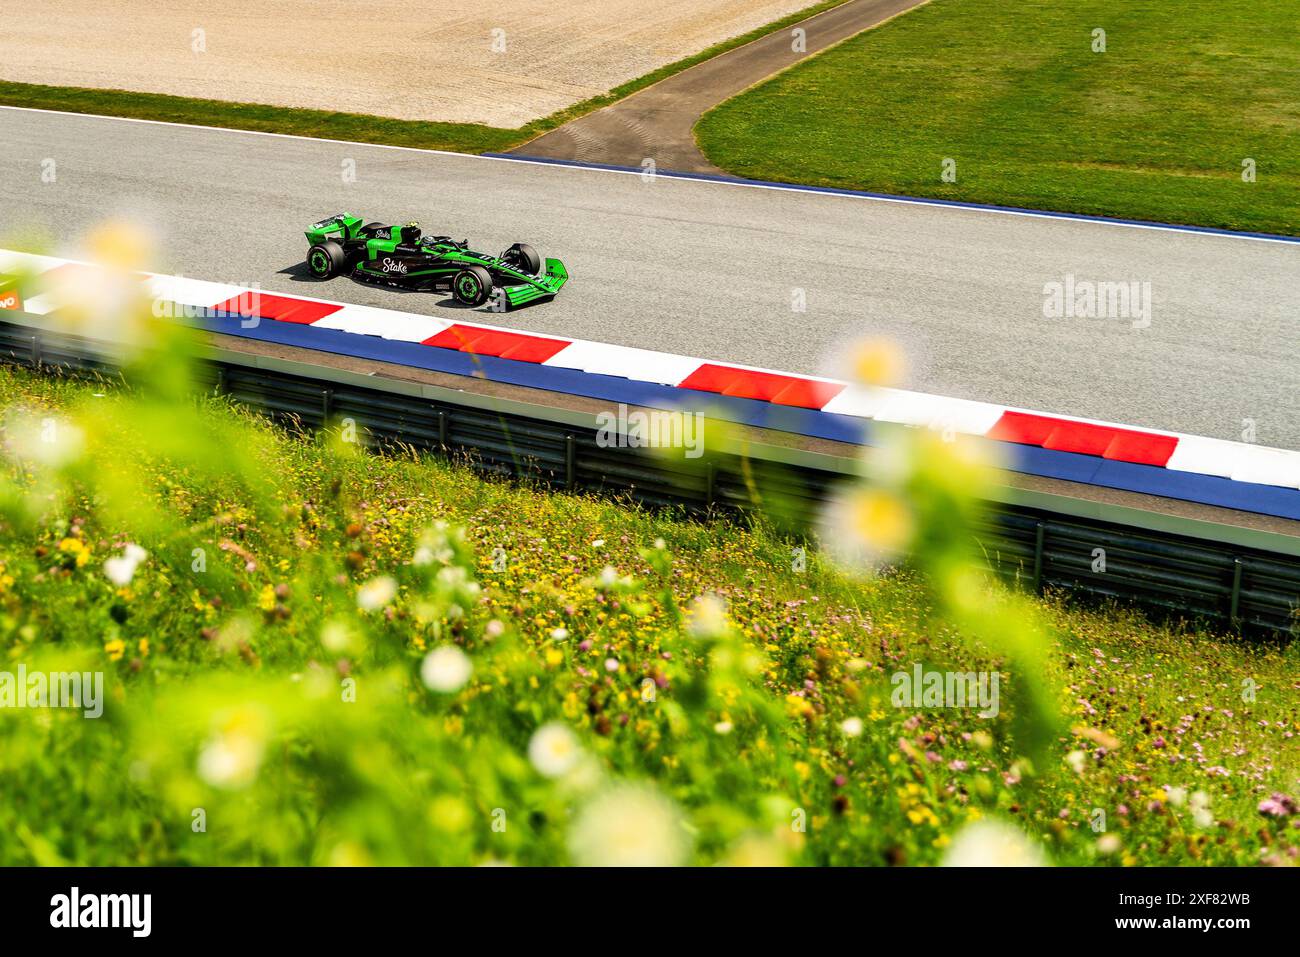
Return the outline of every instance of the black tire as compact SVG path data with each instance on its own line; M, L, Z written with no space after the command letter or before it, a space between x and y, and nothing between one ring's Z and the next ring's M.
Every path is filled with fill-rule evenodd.
M542 262L540 256L534 247L525 243L515 243L507 252L503 258L514 263L519 268L530 275L536 276L541 274Z
M343 271L346 265L346 255L341 245L331 240L313 245L309 250L306 261L310 275L317 280L328 280Z
M492 295L493 286L491 274L483 266L471 265L457 273L453 279L452 290L455 299L465 305L473 307L479 306L486 302Z

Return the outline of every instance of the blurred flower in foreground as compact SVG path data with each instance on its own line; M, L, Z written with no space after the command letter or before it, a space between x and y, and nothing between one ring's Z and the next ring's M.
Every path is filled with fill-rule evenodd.
M528 749L529 758L534 767L545 777L556 778L563 776L576 767L582 756L581 747L576 737L568 727L558 722L552 722L539 727L531 738Z
M891 491L859 486L845 491L833 498L821 516L820 530L830 556L842 565L851 568L873 570L900 556L906 549L913 536L914 522L907 502Z
M85 327L128 346L137 346L144 342L150 312L146 282L139 272L147 266L153 245L151 238L143 229L130 223L116 222L100 226L86 237L86 247L91 261L90 265L74 265L49 271L42 279L46 286L43 291L57 307L51 317L72 327Z
M397 585L394 579L388 576L381 576L368 581L357 589L357 600L359 608L364 611L376 611L388 605L396 595Z
M330 653L341 654L353 649L356 637L346 621L334 620L326 623L321 632L321 643Z
M421 668L421 677L424 684L431 690L443 693L450 693L460 690L469 680L473 671L472 661L455 645L443 645L434 649L424 658Z
M1210 797L1204 790L1199 790L1191 794L1189 803L1195 825L1203 829L1213 826L1215 818L1210 809Z
M942 864L949 867L1028 867L1045 866L1047 862L1042 850L1015 827L995 820L980 820L967 825L957 834L944 856Z
M757 834L750 834L740 839L730 850L723 863L728 866L741 867L779 867L786 866L788 862L787 848L779 841L773 837Z
M676 866L684 863L690 849L690 841L676 806L651 788L638 785L620 785L596 797L583 808L574 822L570 835L570 849L574 862L581 866L610 867L635 866Z
M125 587L131 583L138 565L146 559L148 552L134 543L126 544L123 556L112 556L104 562L104 572L111 582L120 587Z
M266 716L254 708L242 708L220 721L218 729L198 757L198 775L210 785L227 789L241 788L251 783L256 776L262 761L267 731Z
M328 857L328 867L364 867L373 866L374 862L364 847L353 841L342 841L331 848Z
M94 262L109 268L124 271L140 270L146 267L152 255L154 242L145 230L136 224L118 221L106 223L96 227L85 237L86 248Z
M892 341L884 339L867 340L859 345L852 352L852 374L866 386L887 387L898 385L906 373L906 361L902 350Z
M20 461L58 469L81 458L85 445L85 434L78 426L63 418L25 413L12 412L5 417L4 430L8 438L7 444L9 453Z
M693 602L688 627L689 633L696 638L715 639L725 636L728 626L726 603L716 595L708 594L698 598Z

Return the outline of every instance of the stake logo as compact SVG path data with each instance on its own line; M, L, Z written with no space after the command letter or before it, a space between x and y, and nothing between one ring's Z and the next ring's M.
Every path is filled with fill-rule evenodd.
M400 261L389 258L384 258L381 263L382 270L386 273L391 273L406 274L408 270L405 262Z

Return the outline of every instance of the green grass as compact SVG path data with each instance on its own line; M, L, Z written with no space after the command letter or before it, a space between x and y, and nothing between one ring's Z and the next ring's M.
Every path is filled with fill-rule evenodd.
M606 94L594 97L516 129L474 124L403 120L359 114L292 108L118 90L39 85L0 80L0 105L123 117L407 147L477 153L505 151L537 137L569 121L607 105L696 64L840 4L846 0L823 0L780 20L718 44L620 85Z
M50 86L0 81L0 105L101 115L341 140L345 141L476 153L504 150L520 142L525 132L476 124L410 121L358 114L281 107L117 90Z
M668 859L816 864L928 864L979 838L974 822L1001 821L1055 863L1242 864L1295 859L1300 831L1256 808L1274 792L1296 792L1295 652L1181 628L1155 627L1131 611L1074 609L1058 602L1009 608L1017 624L1039 618L1047 638L1039 674L951 625L915 574L851 579L813 555L805 571L791 570L791 543L763 527L703 522L480 478L464 467L407 454L369 455L339 438L290 433L218 399L187 402L125 393L115 382L81 383L0 368L5 457L0 475L0 666L106 671L105 716L0 709L0 830L0 864L561 863L602 857L649 834L655 860L683 833L691 846ZM1003 713L988 721L967 710L892 707L889 676L913 666L1004 672ZM1032 681L1052 688L1058 718L1034 775L1015 731ZM459 690L433 692L419 679L425 654L449 645L473 661L474 676ZM529 746L543 725L560 726L552 765L576 745L568 772L549 778ZM149 551L128 585L110 583L103 563L133 541ZM725 624L681 611L706 593L726 602ZM380 580L396 588L369 611L358 607L358 587ZM1256 703L1241 700L1246 679L1259 683ZM1104 837L1090 827L1099 809L1107 816ZM848 718L862 721L860 736L842 730Z
M751 178L1294 235L1300 230L1300 36L1290 7L1236 0L1190 0L1176 5L1148 0L1033 0L1012 4L994 0L936 0L806 61L709 112L697 126L698 143L714 164ZM1091 50L1093 28L1106 30L1106 53ZM942 182L943 160L956 160L956 183ZM1242 182L1243 159L1256 162L1257 182Z

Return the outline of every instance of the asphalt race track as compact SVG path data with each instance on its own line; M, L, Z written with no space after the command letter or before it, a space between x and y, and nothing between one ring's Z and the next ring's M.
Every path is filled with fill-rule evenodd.
M308 295L805 373L842 376L845 345L868 336L899 341L913 361L909 389L1235 440L1251 422L1260 444L1300 449L1300 248L1297 244L655 177L464 156L0 108L0 248L35 230L53 239L56 253L77 257L76 238L105 218L131 216L155 227L163 246L155 270ZM383 221L421 220L426 234L446 233L494 253L520 239L565 262L574 278L556 301L503 315L468 313L441 297L376 289L342 279L319 285L302 277L303 227L341 209ZM1150 283L1150 326L1120 318L1044 318L1044 284L1067 281Z

